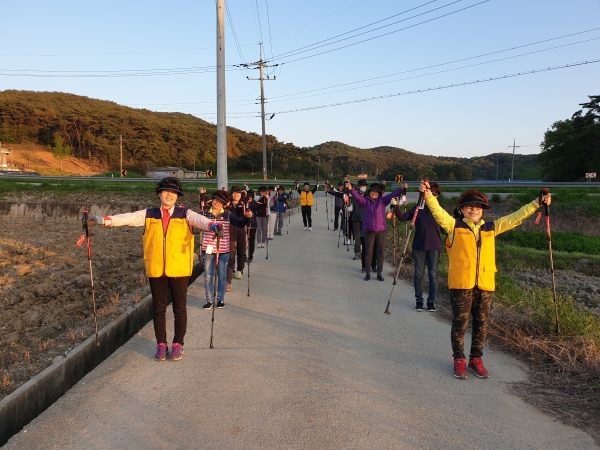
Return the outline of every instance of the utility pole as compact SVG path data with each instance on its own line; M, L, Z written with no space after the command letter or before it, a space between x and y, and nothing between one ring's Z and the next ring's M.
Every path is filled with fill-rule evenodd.
M120 154L120 176L122 179L123 175L123 171L122 156L122 135L121 133L119 138Z
M513 148L512 160L511 177L511 182L514 182L514 164L515 152L515 148L520 148L520 146L516 146L515 143L516 143L516 139L514 139L512 148ZM512 146L508 146L509 148Z
M227 159L226 111L225 78L225 45L224 22L224 0L217 0L217 98L217 190L223 187L228 188Z
M264 105L265 101L264 90L264 81L276 80L276 76L272 79L268 75L266 79L264 77L264 67L276 67L277 65L272 66L268 65L266 61L263 61L262 52L262 42L259 43L260 49L260 60L254 63L244 64L245 67L254 66L258 66L260 73L260 78L251 78L247 77L248 80L259 80L261 88L261 109L262 131L262 142L263 164L263 180L267 181L267 162L266 145L265 122L265 112Z

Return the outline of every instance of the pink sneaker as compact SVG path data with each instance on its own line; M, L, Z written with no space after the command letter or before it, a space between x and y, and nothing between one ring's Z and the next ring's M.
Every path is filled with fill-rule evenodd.
M158 343L156 353L154 359L157 361L163 361L166 359L168 351L167 344L165 343Z
M182 345L177 343L173 343L172 346L170 356L170 360L173 361L177 361L182 359L183 351L183 347Z

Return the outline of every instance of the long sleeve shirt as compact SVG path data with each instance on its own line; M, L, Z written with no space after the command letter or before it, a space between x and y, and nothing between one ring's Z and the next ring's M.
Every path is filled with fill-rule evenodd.
M353 201L358 204L363 208L363 231L368 232L387 231L386 214L386 208L393 198L401 194L403 190L401 186L398 189L384 196L380 196L376 199L371 199L368 195L364 197L357 191L353 188L351 191Z
M414 238L412 248L415 250L423 250L421 251L435 250L439 251L441 248L441 237L440 226L436 221L427 205L423 209L419 210L415 224ZM409 210L409 211L402 213L399 206L394 207L394 212L399 220L403 222L412 220L416 209L419 206L417 205Z

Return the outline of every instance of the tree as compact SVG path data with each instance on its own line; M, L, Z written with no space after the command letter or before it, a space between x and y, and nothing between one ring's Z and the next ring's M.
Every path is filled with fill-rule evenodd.
M60 161L60 170L63 170L62 162L67 156L71 156L72 152L72 147L63 144L63 139L60 135L56 135L54 139L54 146L50 146L49 148L52 152L54 157Z
M585 114L580 110L574 113L570 119L555 122L550 129L546 131L542 145L543 149L538 159L542 167L542 174L547 181L575 181L583 178L585 173L599 171L600 167L600 96L589 96L590 102L580 104L583 108L588 110Z

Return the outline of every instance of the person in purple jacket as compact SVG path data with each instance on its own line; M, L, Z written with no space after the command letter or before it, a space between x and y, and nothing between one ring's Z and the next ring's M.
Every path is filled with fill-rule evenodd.
M414 285L416 302L415 311L423 311L423 288L422 288L426 264L428 269L428 287L427 308L429 312L436 312L435 301L438 286L437 273L437 269L441 246L441 240L440 227L435 220L428 207L425 205L419 211L416 221L414 238L412 247L414 263ZM394 212L400 221L412 221L416 208L421 207L417 205L403 214L393 200L391 205L394 206ZM431 193L437 198L442 192L440 185L434 182L429 182Z
M367 196L363 197L360 193L353 188L350 182L346 181L345 186L350 191L354 201L363 208L363 226L366 251L365 260L371 262L374 251L377 256L377 280L384 281L382 274L384 258L385 237L387 229L386 218L386 208L390 203L393 198L402 194L403 190L402 186L389 194L382 196L384 191L381 185L377 183L371 183ZM367 263L365 278L366 281L370 280L370 271L371 267Z

